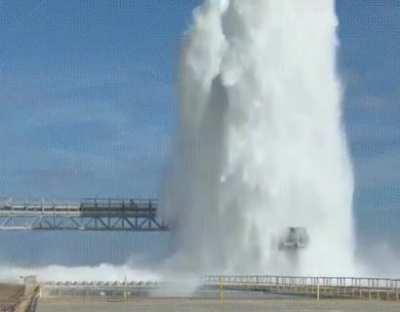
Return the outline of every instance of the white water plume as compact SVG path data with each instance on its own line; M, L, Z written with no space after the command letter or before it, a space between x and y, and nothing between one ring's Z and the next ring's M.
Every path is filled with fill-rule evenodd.
M110 282L127 280L128 281L158 281L162 280L160 275L149 269L134 269L130 266L126 265L121 266L117 266L109 264L102 264L95 266L67 267L64 266L53 265L42 267L17 267L13 266L9 267L5 266L0 267L0 280L5 281L15 281L24 276L35 275L40 282L45 282L50 281L54 282L63 281L73 281L82 282L95 281Z
M174 229L176 253L173 260L179 268L190 271L208 273L212 272L310 274L353 274L353 229L352 210L353 176L341 116L342 88L336 71L337 25L334 0L209 0L194 11L194 22L185 39L181 68L181 110L178 142L164 200L165 216ZM279 250L277 242L284 232L291 226L306 228L310 239L307 248L289 251Z

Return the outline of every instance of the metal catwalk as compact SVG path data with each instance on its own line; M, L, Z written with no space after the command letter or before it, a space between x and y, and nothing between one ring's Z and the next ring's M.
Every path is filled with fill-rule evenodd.
M0 230L69 230L92 231L130 231L149 232L168 231L168 227L160 219L157 214L158 202L156 199L86 199L79 201L47 201L43 200L37 201L32 200L28 201L21 201L9 199L0 199Z

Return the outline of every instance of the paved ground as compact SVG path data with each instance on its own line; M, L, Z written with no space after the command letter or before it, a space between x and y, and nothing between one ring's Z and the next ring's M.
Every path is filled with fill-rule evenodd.
M23 295L24 291L24 286L22 285L2 284L0 284L0 302L12 302L16 301Z
M0 284L0 311L7 311L7 309L11 306L15 305L19 300L22 295L23 297L24 291L24 286L20 285Z
M129 311L148 312L224 312L230 311L235 312L293 312L311 312L315 311L332 312L400 312L400 302L369 301L345 300L322 300L318 302L310 299L299 299L289 300L285 299L251 300L228 300L221 304L218 300L188 299L138 299L137 301L128 303L122 302L89 302L77 301L73 302L69 301L51 301L41 300L36 311L39 312L90 312L94 311L99 312L125 312Z

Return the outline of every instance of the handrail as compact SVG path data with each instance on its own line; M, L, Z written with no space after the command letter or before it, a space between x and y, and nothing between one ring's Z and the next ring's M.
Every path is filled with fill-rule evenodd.
M268 275L209 275L204 278L205 283L210 284L218 284L220 283L236 285L267 285L296 287L297 286L310 286L351 287L378 288L387 289L400 288L400 278L395 278L361 277L324 276L290 276Z
M45 211L52 210L61 211L65 210L70 211L104 209L128 210L131 209L140 210L149 209L155 211L158 207L158 199L132 199L98 198L88 199L88 198L78 201L64 201L56 200L58 201L32 200L20 200L6 199L2 198L0 201L0 211L10 212L11 211Z

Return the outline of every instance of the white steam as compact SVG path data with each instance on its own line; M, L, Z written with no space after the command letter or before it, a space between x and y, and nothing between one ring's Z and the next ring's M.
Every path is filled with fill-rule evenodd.
M31 275L35 275L40 282L53 281L75 281L79 282L96 281L107 281L111 282L116 281L124 281L125 279L129 281L157 281L162 280L159 274L149 270L139 269L134 269L128 265L120 266L116 266L109 264L102 264L97 266L75 267L69 267L54 265L43 267L36 267L32 268L24 267L2 267L0 270L0 280L13 281L17 280L21 277Z
M186 38L181 65L181 108L179 140L165 198L165 216L175 230L176 253L174 261L178 267L191 271L204 272L315 274L353 273L353 231L352 208L353 181L352 170L341 120L341 85L336 72L337 24L334 0L208 0L194 12L194 23ZM289 226L305 226L310 237L309 248L293 252L279 251L275 242Z

